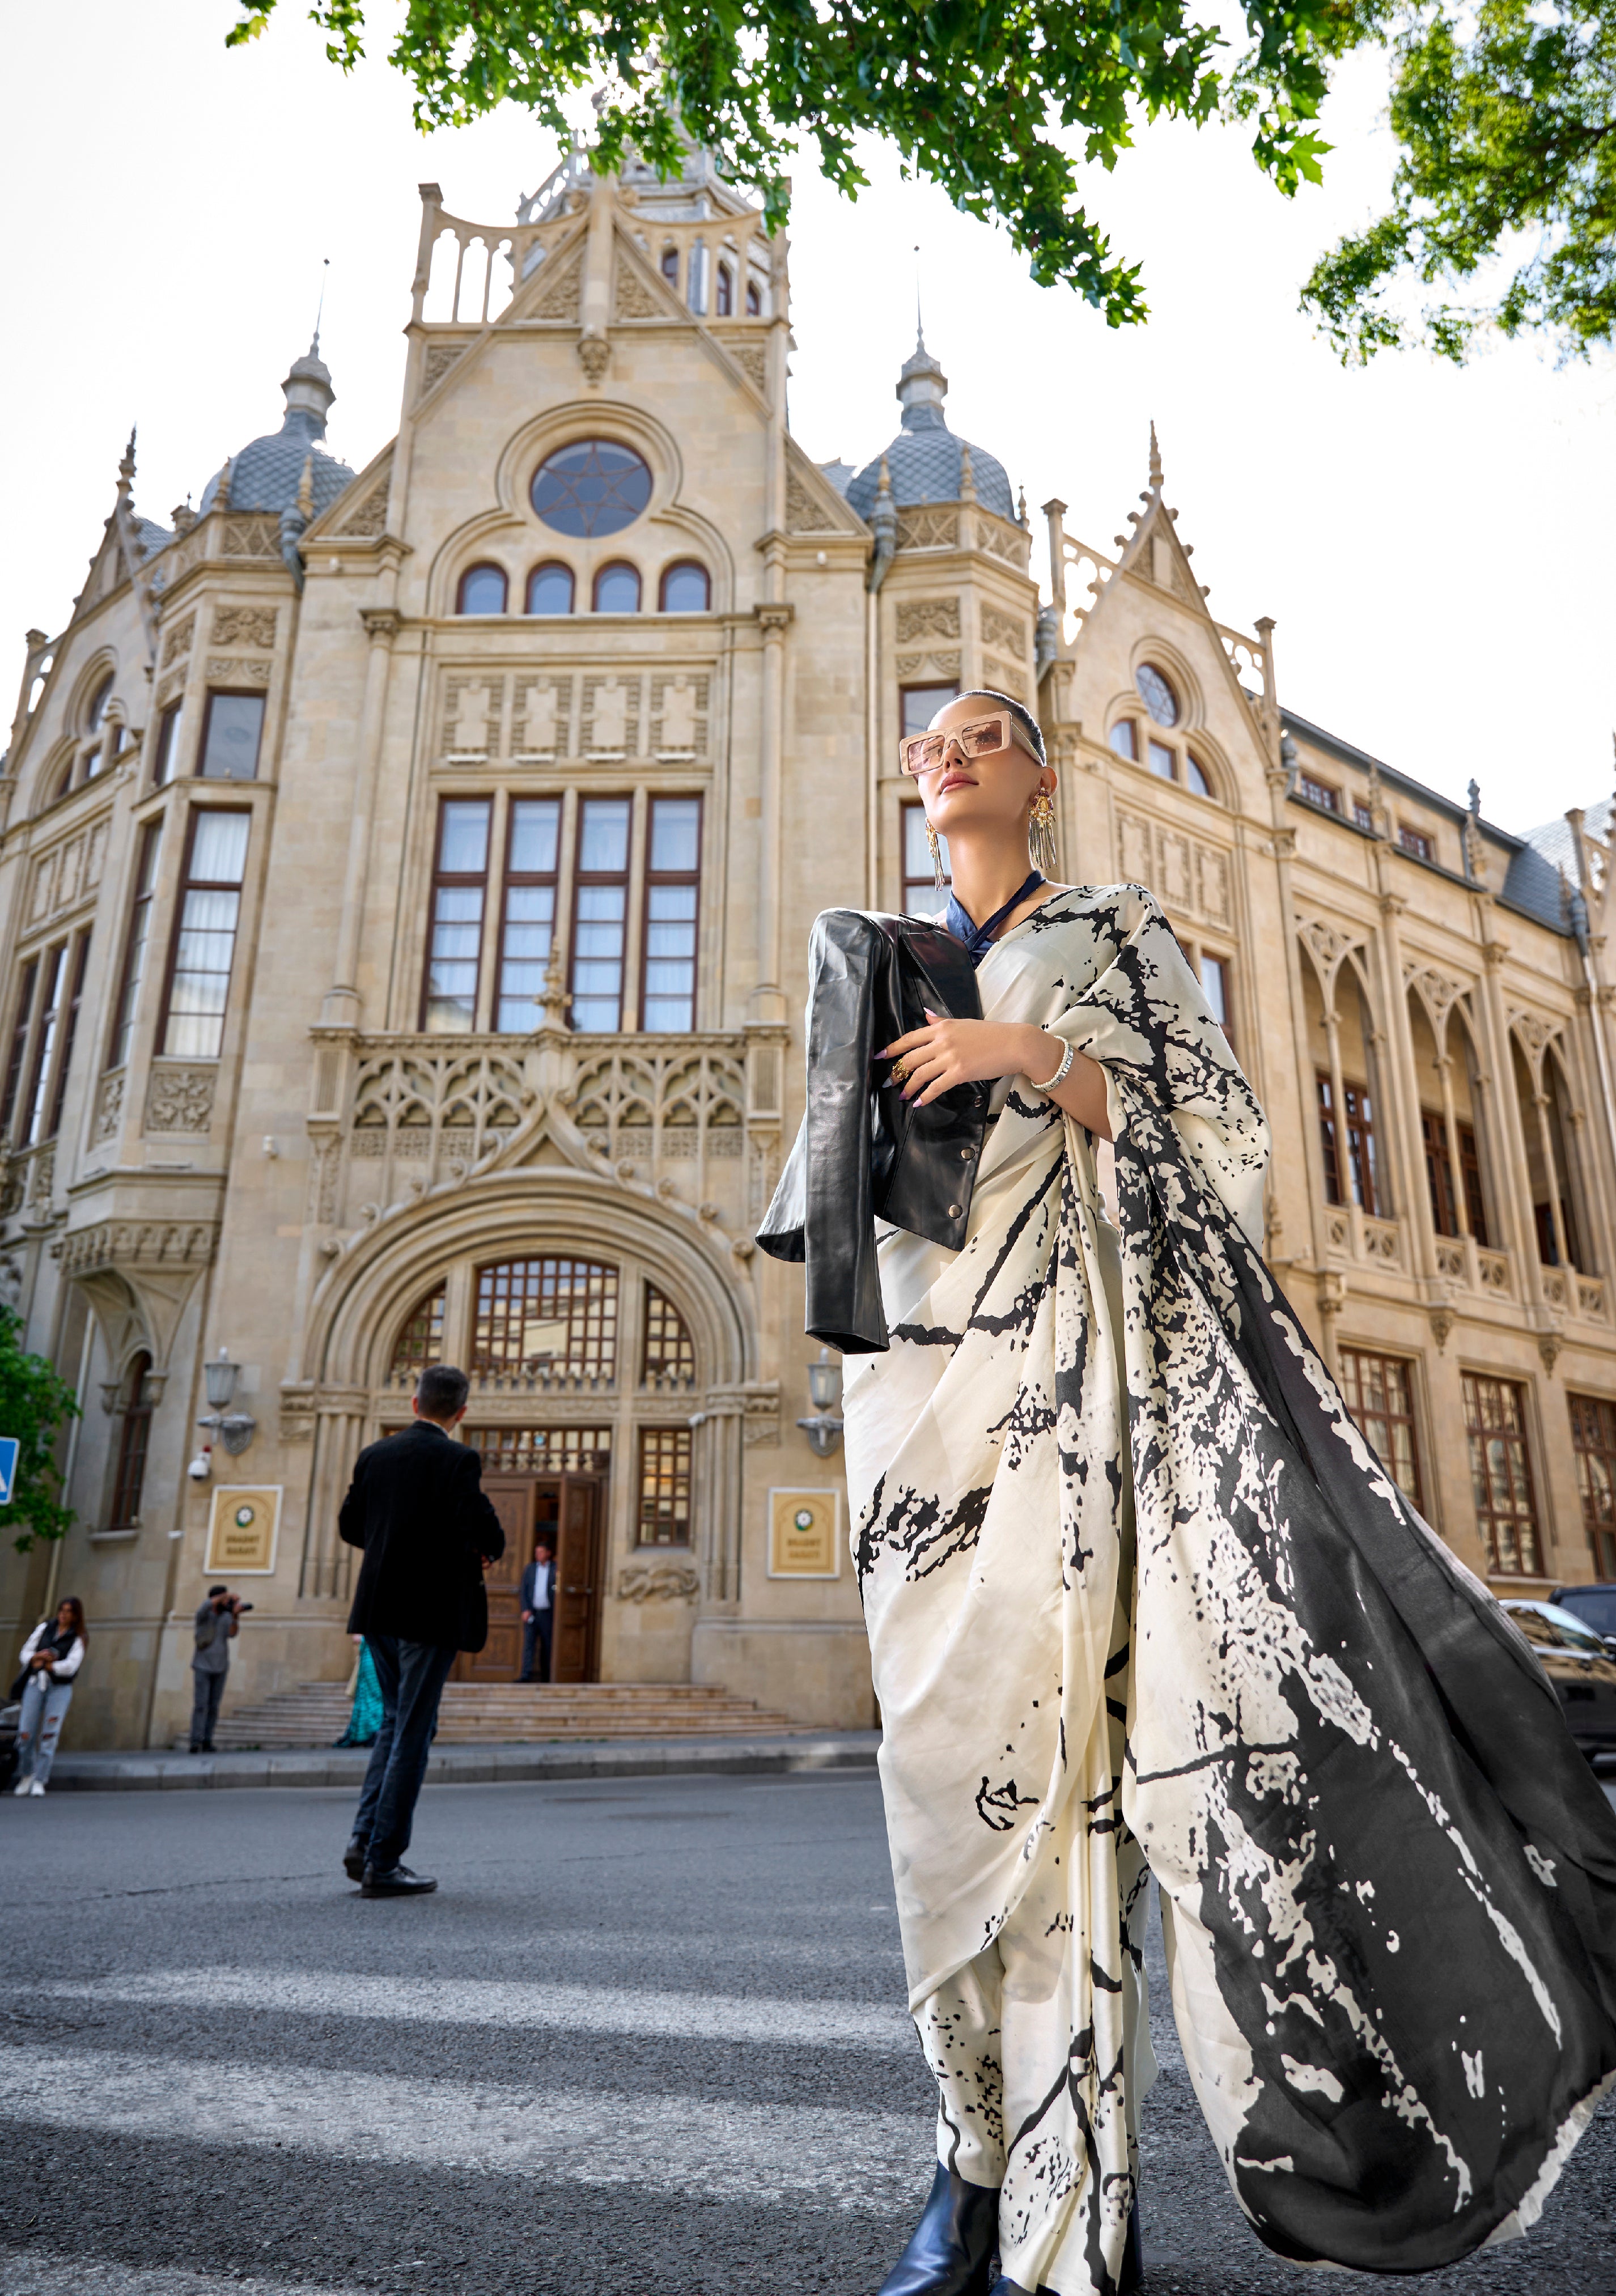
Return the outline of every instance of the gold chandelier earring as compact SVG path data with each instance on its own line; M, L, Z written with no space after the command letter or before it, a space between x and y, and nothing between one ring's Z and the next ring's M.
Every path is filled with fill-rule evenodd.
M1055 817L1051 794L1046 789L1040 788L1032 806L1029 825L1029 859L1046 879L1054 880L1057 875L1058 859L1055 837Z
M934 824L928 819L925 825L925 836L933 865L935 890L945 890L947 882L944 871L939 838Z

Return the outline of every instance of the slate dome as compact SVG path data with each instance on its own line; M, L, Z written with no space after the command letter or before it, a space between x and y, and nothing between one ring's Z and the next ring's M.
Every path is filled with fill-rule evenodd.
M1016 513L1010 484L1003 465L989 452L957 437L948 428L941 405L948 386L939 363L927 349L918 332L916 351L901 369L896 393L903 406L900 430L883 452L897 506L956 501L961 497L962 447L969 447L975 495L984 508L1013 523ZM847 485L846 500L866 521L876 501L882 455L878 455Z
M287 403L281 429L254 439L229 461L229 507L242 511L279 512L294 508L306 464L311 468L312 516L316 518L335 501L355 477L353 470L318 445L325 434L327 413L335 398L329 370L318 357L317 335L308 354L294 362L282 386ZM198 515L206 515L213 506L224 473L223 468L211 476L201 495Z

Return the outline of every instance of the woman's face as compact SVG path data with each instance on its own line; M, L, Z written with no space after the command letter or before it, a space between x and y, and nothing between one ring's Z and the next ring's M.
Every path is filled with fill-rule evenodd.
M917 777L928 819L944 838L965 830L997 832L1007 839L1024 832L1039 787L1054 790L1055 775L1021 744L1019 727L1009 749L997 754L967 761L956 746L947 750L941 766ZM930 730L942 733L993 713L997 705L980 696L967 696L949 703L933 716Z
M59 1606L57 1615L57 1624L60 1628L64 1628L73 1624L74 1615L71 1604L64 1600Z

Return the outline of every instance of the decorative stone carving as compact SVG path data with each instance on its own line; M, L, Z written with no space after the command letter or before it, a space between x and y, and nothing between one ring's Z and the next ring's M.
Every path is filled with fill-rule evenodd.
M1124 880L1143 883L1156 892L1167 907L1227 929L1232 923L1231 865L1229 856L1222 849L1119 807L1117 819L1121 870Z
M788 473L786 494L786 521L788 529L794 532L828 532L836 530L837 521L809 493L798 473L793 471Z
M218 606L214 612L210 642L220 646L242 645L271 650L275 643L277 615L276 609L239 606Z
M161 660L165 667L176 660L189 650L194 634L196 617L194 611L177 622L166 633Z
M957 596L909 601L898 604L896 619L896 637L899 645L926 637L959 638L961 635L960 604Z
M119 1267L201 1269L211 1262L217 1241L217 1226L211 1222L112 1221L67 1233L52 1250L65 1276L77 1280L103 1268Z
M206 663L206 675L210 684L227 685L268 685L273 665L267 661L246 657L209 655Z
M767 398L767 354L762 346L755 343L738 343L732 340L726 343L726 348L731 357L742 369L760 396Z
M121 1119L124 1100L126 1078L123 1071L119 1070L103 1077L99 1083L91 1134L92 1145L99 1145L116 1135Z
M995 518L979 515L975 521L974 537L977 548L986 551L1019 568L1025 566L1029 549L1029 539L1021 530Z
M107 822L103 817L50 849L35 862L28 917L30 927L72 906L93 893L101 882L108 834Z
M951 508L917 508L898 512L895 540L897 550L957 547L959 538L957 513Z
M225 519L221 554L228 558L280 562L278 521L272 516L238 515Z
M984 656L984 671L989 684L997 690L1021 701L1026 700L1026 679L1022 668L990 656Z
M423 397L431 391L448 372L458 363L467 345L463 342L430 344L427 348L422 367L422 392Z
M614 673L587 676L583 679L580 725L580 747L584 757L636 757L639 756L641 681L638 676L623 676Z
M568 756L573 682L571 676L557 676L546 672L535 676L517 676L512 725L512 752L514 758L554 759Z
M385 471L378 482L343 519L335 531L341 536L360 538L375 538L385 531L390 472Z
M578 316L582 254L576 254L538 294L533 305L533 316L538 319L576 323Z
M578 357L590 383L597 385L603 381L610 364L610 345L604 338L593 336L582 339L577 348Z
M985 643L1024 660L1028 649L1029 635L1025 622L990 606L984 606L981 617L982 636Z
M615 317L621 319L642 319L666 316L666 310L648 290L633 269L619 258L616 277Z
M176 1067L154 1066L149 1085L144 1128L146 1133L205 1134L210 1128L217 1070L211 1067Z
M689 672L652 676L651 685L650 746L652 756L679 758L701 756L706 752L709 733L709 679Z
M504 711L506 681L502 675L480 671L450 676L446 680L443 750L447 757L480 759L498 753L500 727Z
M661 1562L628 1564L620 1571L616 1590L619 1600L642 1604L647 1602L692 1602L698 1599L701 1587L698 1572L691 1564Z

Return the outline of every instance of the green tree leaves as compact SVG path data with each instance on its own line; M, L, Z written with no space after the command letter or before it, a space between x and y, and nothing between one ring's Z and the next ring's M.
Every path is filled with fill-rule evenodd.
M20 1344L21 1320L12 1309L0 1305L0 1436L16 1436L21 1445L11 1500L0 1509L0 1529L16 1529L13 1545L19 1552L27 1552L37 1539L60 1539L75 1520L73 1511L60 1502L61 1477L54 1454L57 1437L68 1421L80 1414L73 1391L45 1358L25 1352Z

